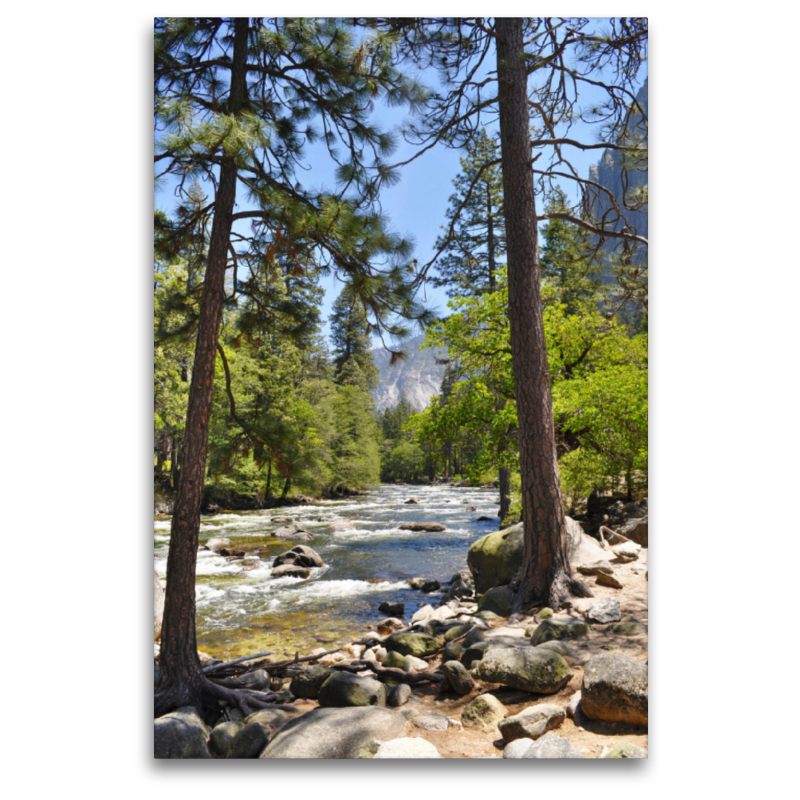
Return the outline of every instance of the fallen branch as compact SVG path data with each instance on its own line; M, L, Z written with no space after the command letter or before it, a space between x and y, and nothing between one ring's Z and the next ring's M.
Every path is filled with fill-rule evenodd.
M380 666L376 661L362 661L360 662L352 662L348 664L335 664L332 668L338 671L343 671L356 673L368 669L379 676L393 679L405 683L413 684L426 682L437 683L443 681L443 676L438 673L419 672L415 673L409 673L397 668L388 668Z
M272 651L266 651L253 655L246 656L227 662L213 665L206 667L202 670L204 674L209 674L243 662L252 660L270 655L274 652Z
M602 537L604 532L610 536L614 537L618 539L623 542L628 542L632 541L632 540L616 532L605 526L602 526L598 529L602 540L604 544L606 540Z

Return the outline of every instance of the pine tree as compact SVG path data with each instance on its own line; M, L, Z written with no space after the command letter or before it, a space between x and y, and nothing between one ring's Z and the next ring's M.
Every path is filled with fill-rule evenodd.
M196 216L209 231L196 326L196 339L185 429L182 465L171 529L159 675L155 696L156 716L183 705L215 709L220 699L240 706L244 712L265 703L258 695L224 688L202 675L196 648L194 579L217 355L223 353L218 339L224 306L232 300L225 286L262 304L260 274L269 274L277 259L283 259L298 276L310 260L327 270L336 268L371 312L371 323L383 332L403 334L405 328L388 320L391 314L426 319L424 311L414 302L414 288L408 281L410 244L388 233L375 203L381 187L397 178L384 159L394 148L393 138L372 126L369 116L375 100L414 106L425 98L417 86L400 75L390 62L393 35L378 34L356 43L351 32L336 20L183 18L155 20L155 103L157 180L170 175L181 198L187 198L188 182L199 180L211 196ZM337 192L305 190L296 177L308 142L322 141L337 166ZM238 189L245 191L250 209L235 210ZM321 120L321 130L310 123Z
M503 212L502 178L499 149L496 141L483 130L475 140L467 145L465 156L460 159L461 171L453 181L456 191L450 198L444 235L438 238L435 246L444 254L436 264L440 277L431 277L433 286L446 286L449 297L495 290L496 284L496 273L505 254L505 224Z
M330 320L331 338L333 349L335 374L340 382L344 382L342 375L348 363L352 372L355 364L366 388L370 390L375 389L378 383L378 371L370 351L371 340L369 334L369 326L366 313L352 291L345 287L341 292L333 306Z

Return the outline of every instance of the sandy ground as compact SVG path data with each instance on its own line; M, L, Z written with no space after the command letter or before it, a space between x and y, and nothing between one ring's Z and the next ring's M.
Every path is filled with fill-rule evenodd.
M437 713L460 721L462 708L477 695L489 691L504 703L510 716L536 704L566 705L573 694L581 689L585 662L593 655L610 651L624 653L647 663L647 632L636 636L612 635L609 625L592 624L592 630L587 637L569 643L576 653L566 658L574 673L568 684L556 695L532 695L485 683L464 698L451 693L438 698L436 686L415 687L411 700L402 710L409 709ZM643 749L648 747L647 729L639 726L590 720L579 711L575 720L568 717L554 733L568 739L584 758L599 758L605 748L612 748L624 743L634 744ZM577 601L570 615L582 618L582 613L597 598L614 597L619 600L623 620L630 616L647 627L648 620L647 569L647 549L643 548L637 561L627 564L614 563L615 575L623 584L622 590L595 584L594 576L585 579L595 593L595 598ZM408 735L425 739L434 744L444 758L502 757L503 742L497 727L488 727L481 731L451 729L441 732L427 731L410 726ZM531 618L512 624L497 622L491 633L495 635L523 635L525 629L533 624Z

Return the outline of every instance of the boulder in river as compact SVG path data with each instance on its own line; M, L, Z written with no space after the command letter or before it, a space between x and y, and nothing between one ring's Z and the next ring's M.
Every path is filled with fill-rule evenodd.
M165 593L157 573L154 568L154 641L159 641L161 635L162 621L163 617Z
M402 617L404 614L404 603L385 601L378 606L378 610L390 617Z
M414 497L407 499L404 504L418 504L418 498Z
M216 552L222 549L231 547L232 543L229 538L213 537L207 541L205 546L210 550Z
M277 567L284 564L288 564L307 568L324 566L324 562L320 556L311 548L305 545L297 545L290 550L278 555L273 562L273 567Z
M422 522L418 523L410 523L402 524L398 527L402 530L407 530L417 532L437 532L446 530L445 526L439 523L431 522Z
M259 758L316 758L337 759L361 757L363 748L374 738L384 741L404 737L407 722L400 713L385 708L373 707L317 708L288 723L267 746Z
M313 538L312 534L297 524L293 524L291 525L277 529L272 535L275 538L293 541L311 541Z
M277 577L308 578L311 572L306 568L288 564L284 564L273 569L270 574L273 577Z
M356 530L355 524L350 520L337 520L329 525L331 530L336 531L347 531Z
M436 579L416 578L409 579L408 582L410 588L428 593L436 591L441 588L441 584Z

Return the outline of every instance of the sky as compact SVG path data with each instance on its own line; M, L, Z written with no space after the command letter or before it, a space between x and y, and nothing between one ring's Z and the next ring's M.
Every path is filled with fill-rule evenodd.
M400 182L381 193L381 204L393 230L415 242L414 256L423 265L433 256L435 239L441 234L450 195L453 190L453 180L459 172L461 152L438 145L402 169ZM311 170L298 176L305 187L333 186L333 164L321 143L308 148L307 163ZM325 294L321 309L321 320L324 335L329 335L328 317L342 284L332 275L320 279ZM398 130L406 115L405 109L391 108L376 103L375 121L380 128ZM441 315L448 314L446 289L425 286L418 297L425 305ZM602 150L580 151L570 147L570 158L581 177L588 177L589 166L600 159ZM174 185L168 181L155 194L155 206L169 213L174 204ZM398 148L389 162L404 161L414 153L414 148L404 142L398 131ZM596 135L577 122L570 134L585 141L596 141ZM435 71L419 72L419 80L429 85L437 85ZM562 181L562 188L571 196L577 196L571 181ZM581 103L592 103L592 94L581 95ZM245 210L248 204L240 199L236 210ZM647 64L642 68L641 83L647 76ZM538 208L542 200L537 197Z

